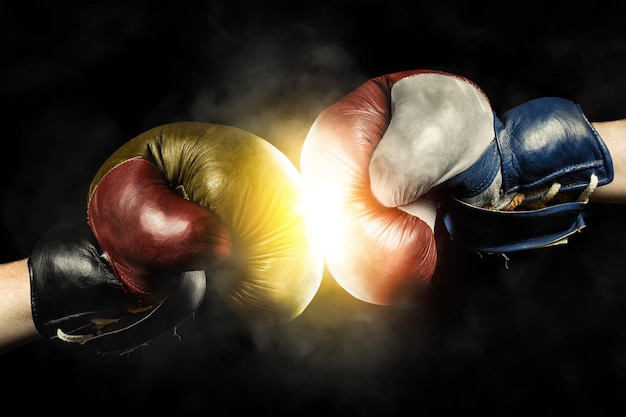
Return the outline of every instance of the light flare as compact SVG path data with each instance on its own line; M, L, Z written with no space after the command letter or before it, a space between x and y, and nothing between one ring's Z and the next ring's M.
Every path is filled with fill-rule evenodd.
M336 236L340 235L339 231L345 226L340 219L344 197L338 187L326 187L323 192L320 190L308 190L305 194L305 199L304 199L306 215L309 223L310 230L310 234L314 246L323 253L330 251L337 242Z

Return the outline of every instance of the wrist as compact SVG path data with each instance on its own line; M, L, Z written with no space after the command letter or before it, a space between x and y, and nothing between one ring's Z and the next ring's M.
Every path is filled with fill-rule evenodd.
M16 261L4 264L0 264L0 292L4 295L0 301L0 316L4 319L0 321L0 353L8 351L35 340L43 337L36 329L32 316L30 298L30 292L29 273L27 263L27 258Z

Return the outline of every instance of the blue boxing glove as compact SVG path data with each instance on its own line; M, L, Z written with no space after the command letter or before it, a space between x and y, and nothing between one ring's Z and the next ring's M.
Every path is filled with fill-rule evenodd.
M505 113L501 119L494 117L495 138L474 165L448 182L453 197L444 208L444 221L450 235L466 245L487 252L508 252L565 243L569 235L585 227L583 209L595 188L613 181L612 161L607 147L577 104L561 98L547 97L529 101ZM482 187L490 177L492 181L487 189ZM493 214L483 209L498 211Z
M612 160L606 145L577 104L561 98L549 97L529 101L510 110L500 118L495 115L486 96L479 87L463 77L442 73L427 73L404 78L394 85L391 94L391 121L370 163L371 190L382 204L410 211L411 203L423 197L437 200L446 230L452 238L465 246L484 252L509 252L548 246L565 242L571 234L585 227L583 210L593 189L613 181Z
M608 150L596 131L588 121L579 106L566 99L547 97L529 101L505 113L501 120L494 115L495 137L473 165L444 184L453 196L472 204L494 209L510 211L519 207L540 208L547 206L558 195L570 194L563 202L571 199L571 192L590 190L577 199L585 200L592 187L606 184L613 179L612 163Z

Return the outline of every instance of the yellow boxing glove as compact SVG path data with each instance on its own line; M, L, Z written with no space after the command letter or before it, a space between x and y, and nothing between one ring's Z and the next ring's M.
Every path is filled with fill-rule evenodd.
M264 325L275 325L287 322L299 316L309 304L319 288L323 272L323 258L312 238L300 173L287 157L268 141L246 131L225 125L190 122L177 122L156 127L141 134L123 145L106 160L93 178L88 194L88 223L110 262L117 277L138 305L152 305L166 298L174 276L188 270L204 270L209 281L213 281L228 306L244 319Z

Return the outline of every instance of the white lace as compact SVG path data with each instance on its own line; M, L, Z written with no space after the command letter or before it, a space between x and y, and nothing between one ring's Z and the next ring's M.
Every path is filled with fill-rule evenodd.
M531 207L536 208L544 207L557 196L561 188L561 183L553 183L545 194L540 199L529 204ZM575 201L587 204L591 195L596 190L598 183L598 178L595 174L591 174L589 183L585 189L580 194ZM514 210L525 202L526 198L526 195L522 193L517 193L502 210L506 211L510 211Z

